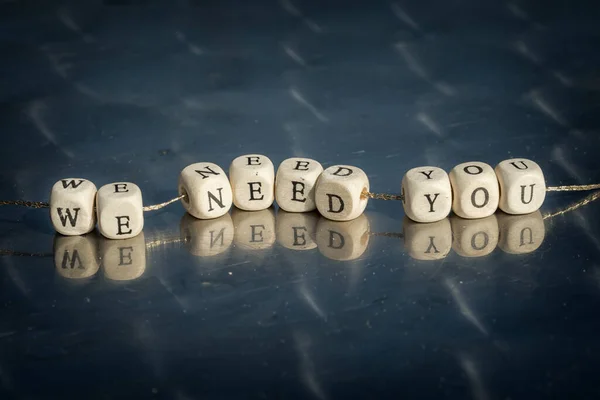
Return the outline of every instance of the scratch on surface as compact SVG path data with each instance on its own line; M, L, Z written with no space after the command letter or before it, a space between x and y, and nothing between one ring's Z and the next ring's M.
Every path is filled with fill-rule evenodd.
M392 11L395 16L407 25L413 29L419 31L421 30L419 24L418 24L400 7L398 3L392 3L391 6Z
M304 282L300 287L300 293L302 297L307 303L311 308L322 320L327 321L327 316L326 314L317 303L316 300L307 288Z
M570 125L559 112L552 107L548 101L544 98L539 90L532 90L529 95L532 101L536 108L544 114L549 117L558 124L562 126L568 127Z
M466 375L468 379L474 399L479 400L489 400L490 398L486 390L482 379L474 361L470 357L465 354L460 354L459 357L460 364Z
M450 278L446 278L444 282L445 286L449 289L451 294L459 308L462 315L470 322L482 333L487 336L488 334L487 330L479 320L472 310L463 296L459 288Z
M417 120L427 127L428 129L439 137L443 137L443 130L428 114L421 112L417 114Z
M325 123L329 122L329 119L322 114L316 107L307 101L304 97L297 89L293 87L289 89L289 93L293 99L313 113L314 116L322 122Z
M31 103L27 109L26 113L40 133L50 142L61 150L67 157L72 158L74 157L73 153L67 150L62 146L59 143L55 135L46 124L43 118L43 114L46 108L46 106L42 100L36 100Z
M304 67L306 66L306 63L304 59L293 49L288 45L284 44L283 43L283 47L286 54L287 55L295 62L301 66Z

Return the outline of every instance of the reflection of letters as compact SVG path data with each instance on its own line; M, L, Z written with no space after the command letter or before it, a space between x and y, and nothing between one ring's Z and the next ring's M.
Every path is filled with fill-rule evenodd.
M520 246L524 246L526 244L533 244L533 232L531 228L527 227L525 228L523 228L520 233ZM528 231L529 235L529 241L530 242L526 243L525 238L525 232Z
M343 248L345 244L345 240L343 235L338 232L330 230L329 231L329 247L335 249L339 249ZM335 243L337 240L337 244Z
M80 210L80 208L75 208L72 210L76 211L74 217L71 212L71 209L67 208L65 214L67 215L63 215L63 208L57 208L57 212L60 220L64 228L65 226L66 228L67 219L68 219L71 226L75 227L78 218L78 214Z
M78 269L84 269L79 255L78 250L73 250L73 255L71 256L69 255L69 251L65 250L63 254L63 258L62 263L61 265L63 269L68 269L66 268L74 269L76 264Z
M263 232L265 228L265 225L251 225L251 238L250 242L253 243L259 242L263 242L264 238L263 237ZM256 228L261 228L263 229L258 232L256 230ZM256 240L259 236L260 240Z
M219 234L215 237L214 238L214 233L215 231L210 230L210 248L212 249L216 242L220 239L220 246L222 247L224 244L224 235L225 227L223 227L219 232Z
M438 249L435 247L434 240L435 237L433 236L429 236L429 245L426 251L425 252L426 254L430 254L432 249L434 250L434 253L439 253Z
M132 258L133 249L132 245L127 247L120 247L118 248L119 252L119 266L130 265L131 265L133 261Z
M481 250L487 247L489 243L489 237L487 233L482 231L481 231L474 234L471 239L471 247L475 250ZM477 239L479 235L483 235L483 245L479 246L477 244Z
M292 227L294 234L293 236L294 238L293 246L302 246L306 245L306 241L305 232L307 232L307 228L305 227ZM300 234L299 235L298 231L304 231L304 233ZM301 241L303 242L299 242L299 239L303 240Z

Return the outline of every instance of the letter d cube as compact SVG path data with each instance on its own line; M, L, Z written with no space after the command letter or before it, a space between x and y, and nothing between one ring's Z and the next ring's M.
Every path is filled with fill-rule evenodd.
M335 165L324 170L317 181L315 195L315 200L318 211L326 218L336 221L348 221L356 218L362 214L368 203L368 198L362 196L363 191L369 191L369 181L367 175L359 168L353 166L341 165Z

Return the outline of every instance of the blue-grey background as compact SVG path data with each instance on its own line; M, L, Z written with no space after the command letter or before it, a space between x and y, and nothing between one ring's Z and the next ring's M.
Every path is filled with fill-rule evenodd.
M435 165L447 169L471 159L494 164L514 156L533 159L543 168L548 185L600 183L600 24L600 7L594 1L490 1L193 0L1 1L0 9L0 199L47 200L50 186L61 177L86 177L98 186L115 181L133 181L141 187L146 205L174 197L178 171L194 161L212 161L226 168L238 154L262 153L277 163L290 156L308 156L328 165L350 163L367 171L373 191L398 193L403 172L418 165ZM487 257L467 259L452 253L444 262L416 262L407 255L400 238L372 237L368 251L358 261L335 262L314 251L294 253L277 245L257 256L232 246L228 254L209 261L191 256L182 245L164 246L149 252L146 273L137 280L119 284L105 280L101 273L79 285L57 276L52 257L2 256L0 274L0 391L3 398L327 399L440 398L475 399L598 398L600 275L599 205L594 203L546 222L546 238L538 251L521 257L496 250ZM4 207L0 211L0 248L24 252L51 253L54 233L46 211ZM370 201L367 212L373 231L401 233L403 213L399 202ZM146 217L145 237L177 234L184 208L175 205ZM585 194L548 195L543 212L561 209ZM477 329L449 289L448 281L456 284L469 310L486 329Z

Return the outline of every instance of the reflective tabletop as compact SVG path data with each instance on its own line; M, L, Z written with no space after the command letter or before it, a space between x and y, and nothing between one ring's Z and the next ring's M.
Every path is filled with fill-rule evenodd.
M255 213L236 209L215 220L197 220L186 213L180 202L145 215L144 233L127 240L105 240L98 232L70 237L55 234L47 210L0 206L0 393L2 398L327 399L439 398L461 399L598 398L600 275L600 203L597 192L549 193L539 212L518 217L499 212L485 219L465 220L454 215L433 224L417 224L405 217L401 202L371 199L364 214L350 222L333 222L313 213L287 213L276 206ZM2 133L0 200L48 201L51 186L62 177L84 177L98 185L127 180L140 186L145 204L157 204L177 196L178 172L191 163L210 160L225 169L239 154L266 154L275 165L292 156L311 157L326 166L350 164L365 170L373 192L399 194L401 178L408 169L431 164L448 170L468 160L492 164L520 156L539 163L549 186L599 183L600 9L594 2L377 1L305 0L131 0L63 1L5 0L0 2L0 117Z

